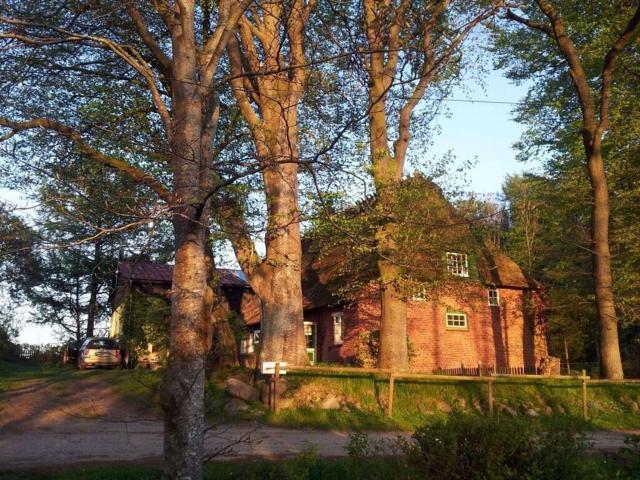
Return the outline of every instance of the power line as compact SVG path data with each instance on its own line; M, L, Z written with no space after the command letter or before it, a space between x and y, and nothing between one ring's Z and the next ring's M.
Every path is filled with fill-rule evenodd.
M472 103L496 104L513 105L523 105L523 103L521 102L506 101L492 100L467 99L466 99L445 99L447 98L441 100L449 102Z

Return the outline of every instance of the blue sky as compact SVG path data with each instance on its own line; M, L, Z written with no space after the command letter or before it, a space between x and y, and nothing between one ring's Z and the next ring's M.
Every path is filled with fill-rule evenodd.
M481 194L491 194L500 192L502 184L507 175L534 169L537 165L515 161L516 152L511 146L520 138L524 128L512 120L513 104L475 103L447 101L449 113L447 117L441 116L438 120L442 132L435 140L428 154L440 156L450 151L457 157L457 163L475 159L477 163L467 174L470 181L469 189L473 192ZM463 100L467 99L506 102L518 102L526 95L526 87L513 85L498 72L493 70L486 78L483 85L474 80L467 80L461 88L454 89L450 98L454 100Z
M513 105L458 102L448 102L448 114L437 119L442 132L435 139L427 155L439 157L450 151L457 157L457 163L475 159L475 166L466 174L471 183L466 187L471 191L482 194L498 193L506 176L535 168L535 165L518 163L515 159L516 152L512 148L513 143L521 136L523 128L512 120ZM467 80L461 88L455 89L450 99L465 99L516 102L523 98L526 89L509 83L499 72L490 72L482 85L474 80ZM48 327L24 324L19 337L19 342L36 343L55 342L57 339L54 330ZM19 201L19 197L6 189L0 189L0 200Z

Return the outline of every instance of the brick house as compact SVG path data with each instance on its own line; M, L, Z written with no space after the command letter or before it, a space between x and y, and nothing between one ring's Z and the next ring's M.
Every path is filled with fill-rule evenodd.
M409 301L407 312L407 331L412 353L412 369L425 372L482 366L498 370L537 373L540 362L548 356L544 322L540 313L542 304L539 287L527 279L520 268L504 254L484 249L483 254L477 257L461 252L447 252L443 267L447 269L449 280L428 290L416 292ZM381 310L379 289L375 281L371 281L359 294L347 301L336 294L335 272L340 260L339 256L321 260L307 248L303 275L304 317L308 351L311 362L361 363L367 337L379 329ZM236 313L245 322L247 334L236 340L237 354L243 364L254 365L260 337L260 306L241 271L219 269L223 308ZM149 293L154 290L169 291L171 284L172 266L141 262L121 262L119 266L110 335L117 337L125 321L133 321L122 316L128 295L136 292ZM149 344L149 353L153 353L153 346Z
M542 360L548 357L544 319L541 314L543 303L539 286L529 281L518 266L504 254L484 249L482 256L475 257L462 252L447 252L443 267L447 269L449 279L435 287L414 293L408 301L407 316L407 332L412 358L411 365L415 370L429 372L482 366L505 372L538 373ZM333 293L332 281L335 266L326 261L310 258L306 268L303 284L305 295L305 322L315 337L309 340L309 347L314 349L315 360L319 362L361 363L363 348L366 356L367 333L379 330L381 311L380 289L374 280L350 301L340 301ZM475 262L476 277L470 278L471 262Z

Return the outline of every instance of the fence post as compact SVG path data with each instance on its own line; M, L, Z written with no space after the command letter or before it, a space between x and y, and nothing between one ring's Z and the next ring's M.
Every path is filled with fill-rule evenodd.
M276 414L278 411L278 387L280 375L280 363L276 361L274 374L273 378L274 382L273 387L273 410Z
M493 383L493 379L489 376L488 383L488 400L489 412L490 416L493 416L494 412L494 404Z
M586 370L582 369L582 399L583 415L584 419L588 419L588 414L587 391L587 385Z
M393 413L393 409L394 389L394 375L392 371L389 376L389 381L388 402L388 417L392 417Z

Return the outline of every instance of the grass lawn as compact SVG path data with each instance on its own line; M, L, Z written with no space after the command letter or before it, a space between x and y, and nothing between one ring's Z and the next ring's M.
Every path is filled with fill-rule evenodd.
M288 374L288 379L294 390L311 386L323 394L341 395L346 398L346 403L356 405L349 410L324 410L317 408L287 408L276 414L267 413L266 421L271 424L291 427L300 426L319 428L364 429L397 429L410 430L446 417L452 411L460 411L470 415L487 415L487 383L443 380L423 382L396 380L395 386L393 419L386 417L388 386L387 379L355 374L320 375L305 373ZM521 415L525 410L534 409L538 414L534 421L554 423L567 422L589 429L640 429L640 413L634 411L633 402L640 403L640 383L591 384L588 388L589 421L582 420L581 384L577 381L561 380L540 380L509 378L496 380L494 386L495 409L498 415L509 415L509 409Z
M452 411L460 411L470 415L486 415L486 384L466 381L437 381L421 382L396 380L393 419L386 416L388 380L371 375L348 374L290 373L286 376L290 385L290 399L283 401L288 406L275 415L258 402L252 403L248 410L239 414L237 420L254 420L274 426L350 430L413 430L417 427L444 418ZM516 411L520 416L526 409L533 409L540 414L533 421L556 423L566 422L580 425L588 429L640 429L640 413L634 411L633 402L640 403L640 383L594 383L589 385L588 391L590 419L586 422L582 418L581 390L579 381L516 379L496 379L494 390L497 414L508 416L510 411ZM66 384L80 378L101 380L111 383L114 392L129 401L160 415L159 388L162 378L162 371L134 370L99 370L79 371L69 367L44 366L0 361L0 403L2 391L29 380L42 380ZM213 421L230 421L223 409L228 398L223 389L223 380L231 374L247 375L247 370L232 369L212 374L207 386L206 409L208 418ZM332 394L343 399L343 409L323 410L312 401L301 402L302 391L323 399Z

